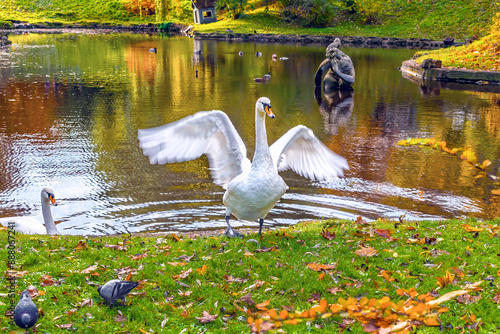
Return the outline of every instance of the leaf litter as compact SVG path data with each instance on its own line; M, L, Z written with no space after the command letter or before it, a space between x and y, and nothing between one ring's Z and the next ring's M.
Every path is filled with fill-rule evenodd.
M180 332L189 323L214 329L221 327L230 331L277 332L296 327L299 332L309 328L363 331L374 333L404 333L426 327L452 328L463 331L494 328L487 316L500 305L498 254L498 223L473 221L421 222L413 224L380 220L368 223L359 217L355 222L330 220L318 223L302 223L288 229L264 233L259 243L252 245L244 241L213 237L190 240L182 236L154 238L127 237L124 241L76 239L74 248L64 249L65 238L41 236L31 240L20 236L19 242L28 244L23 247L40 260L47 256L58 265L41 270L40 265L24 265L23 270L12 273L21 282L37 282L41 291L32 285L33 298L46 315L39 320L38 329L45 331L69 330L90 325L89 319L104 326L105 319L111 319L125 328L150 328L154 332L161 329ZM114 278L129 280L133 277L142 282L134 296L119 311L102 307L102 301L94 287ZM317 256L314 262L304 262L309 251ZM44 319L60 319L59 325ZM152 304L158 311L151 315ZM51 297L43 299L48 290ZM55 248L58 252L46 252Z

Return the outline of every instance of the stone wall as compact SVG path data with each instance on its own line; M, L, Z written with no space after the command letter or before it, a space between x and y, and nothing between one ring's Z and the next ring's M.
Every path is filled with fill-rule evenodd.
M412 60L408 60L402 62L401 70L407 74L425 80L432 80L450 82L465 83L481 85L500 85L500 72L494 71L477 71L465 69L449 68L426 68Z
M194 31L193 36L197 39L213 39L231 41L256 42L262 42L295 43L306 44L315 43L327 45L333 42L335 38L339 38L343 46L353 45L354 46L380 47L384 48L403 47L407 47L424 49L429 48L438 48L443 47L443 41L437 41L426 39L415 39L370 37L348 36L320 35L285 35L265 34L217 33L202 33Z
M4 34L0 33L0 47L8 46L9 45L13 43L8 39L8 34Z

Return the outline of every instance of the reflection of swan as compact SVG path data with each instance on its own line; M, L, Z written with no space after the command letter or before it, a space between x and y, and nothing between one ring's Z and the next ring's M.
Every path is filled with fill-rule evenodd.
M51 235L56 234L60 234L54 222L51 212L50 203L56 205L53 189L49 187L44 187L41 192L41 202L43 218L45 225L33 217L18 217L4 218L0 219L0 223L4 226L9 227L9 223L14 223L14 231L25 234L47 234Z
M140 146L153 164L162 164L192 160L204 154L208 157L213 182L227 189L222 199L226 208L227 236L240 236L229 224L230 213L240 220L252 220L259 219L261 234L264 218L288 188L277 172L290 169L303 176L315 180L321 180L343 176L343 170L349 168L345 159L332 152L317 138L309 128L299 125L291 129L270 147L268 146L265 125L265 114L274 119L269 98L261 97L256 101L255 112L256 146L252 164L246 156L246 149L242 140L226 114L221 111L203 111L169 124L149 129L138 130Z
M325 120L325 128L327 133L332 134L336 134L340 125L346 125L350 120L354 105L353 92L350 90L335 90L324 93L325 100L322 100L321 87L315 87L315 98L320 108L320 111Z

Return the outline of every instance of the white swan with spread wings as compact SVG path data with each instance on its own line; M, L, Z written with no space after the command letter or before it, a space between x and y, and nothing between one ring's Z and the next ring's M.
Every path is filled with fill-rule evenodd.
M227 225L226 236L242 236L231 227L229 220L231 214L241 220L259 220L259 234L261 233L264 220L268 212L272 209L288 188L278 172L290 169L299 174L312 180L323 180L342 177L344 171L349 169L346 159L336 154L320 141L309 128L299 125L291 129L270 147L268 145L265 124L265 114L274 119L270 100L266 97L261 97L256 101L255 112L256 146L252 163L247 157L245 145L227 115L221 111L202 111L174 122L153 128L138 130L139 145L152 164L162 164L192 160L204 154L208 157L213 182L227 189L222 199L226 209L225 217Z

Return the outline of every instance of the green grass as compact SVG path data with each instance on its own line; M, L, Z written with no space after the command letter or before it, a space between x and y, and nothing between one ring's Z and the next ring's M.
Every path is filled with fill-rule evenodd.
M393 222L380 220L371 225L349 221L328 220L321 222L302 223L288 229L265 232L261 240L256 234L249 234L243 239L230 239L218 235L202 237L184 236L178 242L174 236L117 236L113 237L43 236L15 235L16 269L20 272L17 284L16 295L32 283L40 293L34 300L42 314L37 331L42 332L61 332L58 326L71 324L80 333L122 333L147 331L173 333L188 329L185 333L233 333L250 333L247 317L270 324L281 325L279 319L272 321L268 316L286 309L298 319L296 324L282 324L287 333L338 331L341 326L348 327L354 332L363 332L362 317L353 310L369 298L373 303L372 314L379 312L376 324L380 325L390 310L382 314L380 302L388 298L395 303L413 300L419 305L417 296L412 298L402 292L414 288L422 298L428 293L435 298L448 292L464 289L468 284L480 282L476 290L442 303L442 313L437 317L445 329L453 327L456 332L477 327L485 332L498 332L498 323L500 260L498 256L499 242L499 220L486 222L456 220L397 224ZM126 277L131 271L130 280L143 282L127 299L127 305L108 307L97 293L95 284L104 284L107 280ZM322 309L323 316L301 318L299 314L323 303L328 303L328 309ZM420 333L439 333L439 328L414 322ZM376 249L376 256L361 256L355 253L362 245ZM335 265L334 269L315 271L307 267L309 263ZM202 324L198 319L204 311L217 316L213 322ZM337 303L353 306L332 314L329 306ZM247 293L251 293L251 299L261 308L239 300ZM320 234L325 227L336 236L329 241ZM1 328L14 329L3 316ZM7 244L7 231L0 231L3 246ZM447 278L453 277L441 288L437 278ZM2 258L7 259L8 249L2 246L0 251ZM108 247L119 244L127 246L126 251ZM4 314L8 301L4 297L0 312ZM417 313L418 319L428 322L430 317ZM191 269L191 273L185 278L174 277ZM8 270L5 260L1 265L3 273ZM479 230L468 231L464 223ZM336 287L336 294L326 291ZM4 280L4 292L8 289ZM181 286L177 281L190 286Z
M322 28L301 28L284 22L280 15L280 6L276 3L266 8L261 1L250 0L253 10L248 10L241 19L235 20L223 11L217 13L219 22L195 26L197 31L204 32L224 31L228 27L235 32L248 33L258 30L260 32L282 34L315 34L319 35L330 34L353 36L368 36L442 39L447 36L451 36L458 40L465 40L476 34L481 37L487 34L492 18L500 9L498 1L494 0L470 1L466 0L446 1L427 0L411 1L396 0L389 2L380 0L358 1L360 8L355 14L342 10L342 1L335 2L340 9L328 27ZM94 22L115 24L156 22L156 15L140 17L125 10L124 0L4 0L0 6L0 20L12 19L31 22L58 22L65 23L82 22ZM185 19L179 19L173 11L166 20L177 23L192 24L192 15L185 15ZM375 24L366 24L367 16L374 18Z
M134 24L142 24L151 22L155 22L155 16L145 16L141 17L126 10L124 6L124 1L120 0L40 0L36 1L28 0L4 0L0 5L0 20L18 20L31 23L52 22L57 22L65 24L74 23L85 23L94 22L98 23L121 24L125 23Z
M494 23L490 28L490 34L477 40L470 44L457 47L453 47L445 49L417 52L415 61L420 63L427 58L437 59L441 60L444 67L464 68L476 70L489 70L500 71L500 13L497 13Z
M423 0L419 1L395 1L391 7L388 2L372 1L381 11L373 13L378 19L376 24L365 24L364 16L359 13L350 14L341 11L338 16L328 28L302 28L287 24L280 18L278 6L272 6L266 11L264 7L258 7L248 12L242 19L234 20L223 14L218 15L218 22L196 26L196 30L202 32L209 32L222 31L229 28L238 33L250 33L255 29L262 33L293 34L364 36L393 37L408 38L426 38L439 40L449 36L464 41L474 35L483 36L487 33L493 16L500 8L497 1L485 0L474 2L460 0L451 2L445 1Z

